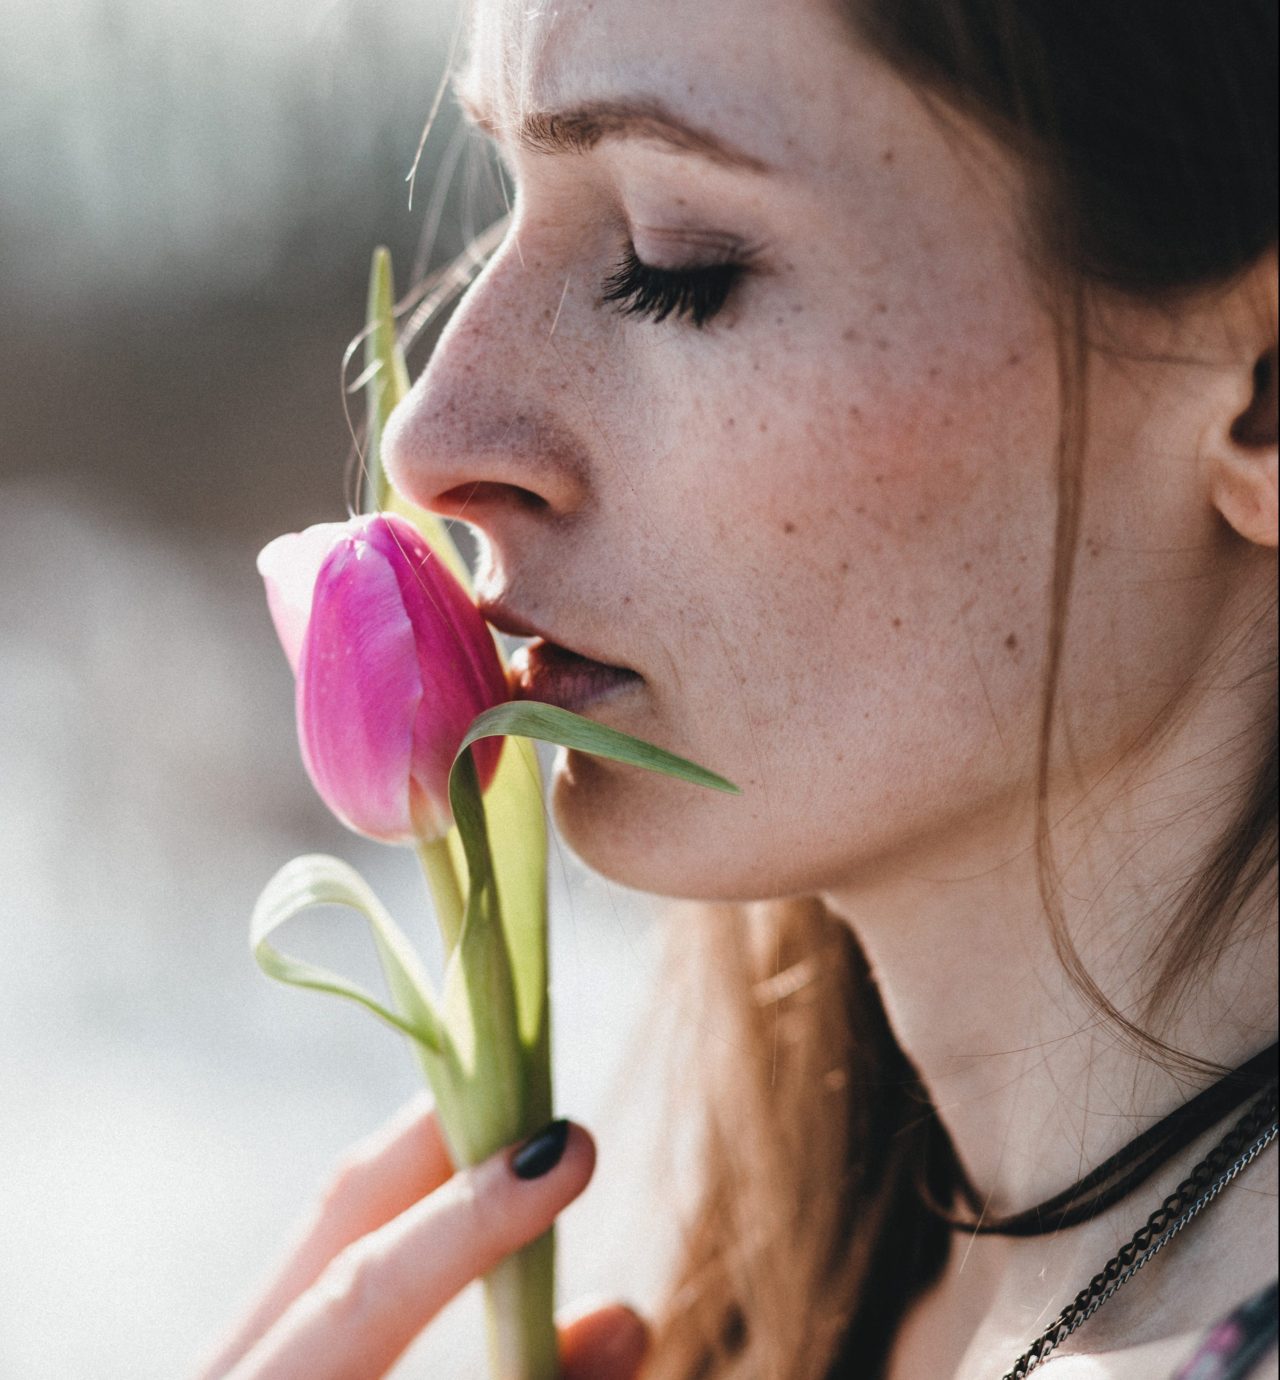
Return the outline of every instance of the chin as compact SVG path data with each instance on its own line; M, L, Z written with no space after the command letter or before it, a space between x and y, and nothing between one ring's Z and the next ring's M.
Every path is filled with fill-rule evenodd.
M697 901L743 902L793 894L808 889L778 871L776 858L763 851L755 813L743 797L726 796L666 777L569 751L558 759L552 787L552 808L562 840L592 870L618 884L655 895Z

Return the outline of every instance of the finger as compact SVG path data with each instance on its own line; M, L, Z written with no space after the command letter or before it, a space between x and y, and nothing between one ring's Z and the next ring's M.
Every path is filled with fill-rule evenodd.
M340 1161L322 1195L314 1221L314 1240L326 1264L338 1251L360 1237L383 1226L443 1184L455 1171L432 1099L425 1092L405 1106L394 1118L355 1146Z
M647 1324L634 1310L623 1304L582 1305L567 1319L559 1324L561 1372L561 1380L636 1380L650 1346L650 1332Z
M555 1167L536 1179L519 1179L511 1169L512 1148L500 1152L474 1168L460 1171L424 1200L339 1253L314 1286L298 1298L270 1333L240 1364L227 1380L375 1380L386 1372L423 1327L467 1284L489 1272L503 1259L542 1234L589 1182L595 1163L595 1144L585 1129L571 1124L563 1152Z
M292 1245L246 1318L199 1374L206 1380L223 1376L261 1339L305 1290L312 1286L335 1257L351 1243L385 1225L445 1182L454 1170L430 1096L424 1093L403 1107L397 1115L345 1154Z

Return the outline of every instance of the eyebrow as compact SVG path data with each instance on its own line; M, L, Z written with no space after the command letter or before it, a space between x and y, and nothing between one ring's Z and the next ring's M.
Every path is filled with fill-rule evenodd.
M655 100L594 100L561 110L528 112L523 116L515 135L518 146L540 153L585 153L606 140L631 138L656 143L685 154L693 154L734 170L763 174L773 171L767 163L688 123ZM460 82L455 85L455 96L468 120L495 140L501 140L507 133L480 100Z

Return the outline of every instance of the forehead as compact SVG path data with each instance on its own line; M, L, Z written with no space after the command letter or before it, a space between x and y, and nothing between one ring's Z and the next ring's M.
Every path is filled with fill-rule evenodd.
M856 52L849 27L837 11L838 0L474 0L467 59L458 83L504 125L514 128L529 111L552 111L595 101L650 98L678 110L687 119L723 133L736 133L762 160L781 164L793 162L802 143L812 152L824 126L833 137L848 131L843 122L859 84L864 120L874 117L874 97L858 79Z

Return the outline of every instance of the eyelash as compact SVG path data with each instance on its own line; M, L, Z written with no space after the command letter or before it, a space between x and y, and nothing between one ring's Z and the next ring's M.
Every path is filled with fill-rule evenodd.
M729 262L676 270L661 269L642 263L629 247L620 266L605 280L603 302L614 303L622 314L646 317L658 323L670 316L686 318L699 329L721 310L734 286L745 270L745 264Z

